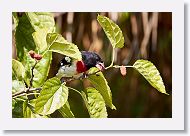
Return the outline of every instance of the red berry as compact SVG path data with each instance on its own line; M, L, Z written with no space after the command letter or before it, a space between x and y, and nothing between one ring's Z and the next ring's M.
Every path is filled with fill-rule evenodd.
M41 60L42 58L43 57L39 54L34 54L34 58L37 60Z
M35 52L32 50L31 51L30 49L29 54L32 58L34 58Z

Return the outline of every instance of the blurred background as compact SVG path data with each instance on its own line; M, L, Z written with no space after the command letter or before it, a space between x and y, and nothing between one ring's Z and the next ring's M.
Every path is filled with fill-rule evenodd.
M107 67L111 62L112 47L109 41L101 27L96 20L97 15L100 14L108 17L118 24L123 33L125 41L125 46L121 49L116 49L115 64L122 65L132 65L138 59L146 59L152 62L158 69L163 79L167 91L170 95L168 96L160 93L149 84L138 72L131 68L128 68L126 77L121 75L119 69L109 69L103 72L111 89L112 93L113 104L116 106L117 110L112 110L108 107L108 117L111 118L171 118L172 116L172 43L172 13L168 12L163 12L155 13L150 12L146 13L137 12L117 13L98 13L88 12L82 13L78 12L61 13L52 13L56 22L56 31L61 34L70 42L72 42L78 46L79 50L93 51L98 53L103 59ZM69 100L71 108L76 117L89 117L87 110L80 95L79 95L71 90L69 96ZM48 78L55 76L58 64L62 57L61 54L53 53L53 57L52 66ZM74 81L68 84L80 91L91 84L86 80L84 82L78 81ZM54 117L59 117L59 114L55 112ZM13 59L15 55L14 47L13 50Z

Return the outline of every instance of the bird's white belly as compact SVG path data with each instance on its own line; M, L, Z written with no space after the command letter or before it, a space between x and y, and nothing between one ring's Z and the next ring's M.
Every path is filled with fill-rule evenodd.
M60 78L63 77L72 77L77 74L76 69L76 65L70 65L72 66L66 65L64 66L63 66L59 69L57 74L55 75Z

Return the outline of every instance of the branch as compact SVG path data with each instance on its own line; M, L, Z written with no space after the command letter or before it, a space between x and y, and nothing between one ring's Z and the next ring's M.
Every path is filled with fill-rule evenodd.
M18 92L14 93L12 96L12 98L14 98L25 95L30 94L35 92L32 91L38 91L38 92L42 90L42 88L26 88L25 90Z
M31 88L29 87L22 91L14 93L12 96L12 98L15 98L26 95L29 96L27 95L39 94L42 89L42 87L38 88ZM101 72L101 70L99 70L93 73L85 73L79 77L77 78L72 78L74 77L67 79L69 78L63 78L62 77L61 82L64 83L70 82L74 80L79 80L87 78L92 75L94 75L98 73L99 72ZM110 66L105 69L114 68L118 68L122 67L131 68L134 66L126 66L112 65L114 66ZM34 67L31 69L33 70L35 66L34 64ZM38 92L33 92L33 91L37 91ZM30 79L33 80L33 78Z
M99 72L101 72L101 70L99 70L93 73L87 74L89 73L84 73L84 74L77 78L74 78L74 77L67 79L69 78L64 78L64 76L61 80L61 82L67 82L65 83L70 82L74 80L81 80L87 78L91 75L94 75L98 73Z
M32 76L30 80L30 87L32 87L34 75L34 69L38 61L35 61L35 63L31 70L32 74Z

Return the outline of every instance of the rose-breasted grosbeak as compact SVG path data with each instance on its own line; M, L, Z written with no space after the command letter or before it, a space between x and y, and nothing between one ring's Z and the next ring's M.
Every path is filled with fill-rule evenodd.
M99 55L93 52L83 51L81 51L82 56L82 60L76 60L71 58L67 56L62 59L60 63L60 67L57 74L55 75L59 78L66 77L76 77L80 76L87 71L92 67L96 67L102 71L105 67L103 62Z

